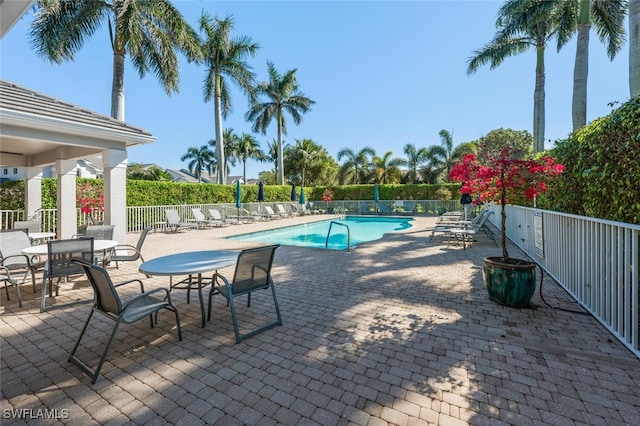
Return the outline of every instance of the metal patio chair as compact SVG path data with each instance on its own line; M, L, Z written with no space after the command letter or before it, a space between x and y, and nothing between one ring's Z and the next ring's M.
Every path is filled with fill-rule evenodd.
M13 273L13 279L17 278L17 273L23 273L22 282L25 282L29 273L31 276L33 291L35 294L36 290L35 276L37 272L37 268L43 266L43 262L39 261L37 256L32 257L22 254L22 250L31 246L31 241L25 229L15 229L11 230L4 230L0 231L0 266L3 266Z
M46 297L47 283L49 288L49 296L52 297L53 281L57 277L56 285L56 296L59 296L59 283L62 278L66 279L70 276L83 274L84 272L81 265L75 262L74 259L91 263L94 258L94 238L77 238L75 239L51 240L47 242L48 256L44 268L41 300L40 313L52 308L46 306ZM87 302L90 300L81 300L54 306L59 308Z
M144 259L141 252L142 247L147 235L153 228L151 227L147 227L143 229L135 246L126 244L118 245L113 248L113 253L110 258L110 262L115 262L116 268L119 269L118 262L130 262L140 260L144 263Z
M13 224L13 229L23 229L27 230L27 234L28 233L40 232L40 221L38 220L28 220L26 221L15 221Z
M10 300L8 288L9 285L13 285L16 289L19 306L22 307L22 303L19 286L19 283L12 278L10 271L6 266L0 266L0 282L5 282L5 289L7 300L8 301Z
M162 309L167 309L173 311L175 315L179 341L183 340L178 309L172 302L170 292L165 288L158 288L145 292L142 280L134 279L114 284L106 270L99 266L80 261L73 262L83 269L95 293L94 304L70 354L68 360L78 366L91 377L91 383L95 384L114 338L120 324L131 324L149 316L151 328L154 328L154 313L157 324L157 313ZM75 355L95 311L101 314L115 322L100 359L95 369L91 368ZM129 283L139 283L141 293L135 296L126 302L123 302L116 288ZM153 295L160 292L159 297Z
M272 245L262 247L247 249L240 252L237 259L233 280L229 282L224 276L218 274L213 278L222 280L222 285L213 284L209 293L208 308L208 320L211 320L211 305L213 294L219 293L226 298L231 311L236 343L254 335L278 325L282 325L282 321L276 295L276 290L271 275L271 269L275 252L279 245ZM237 316L235 298L242 295L247 295L247 307L251 307L251 292L271 288L277 319L243 334L240 333Z

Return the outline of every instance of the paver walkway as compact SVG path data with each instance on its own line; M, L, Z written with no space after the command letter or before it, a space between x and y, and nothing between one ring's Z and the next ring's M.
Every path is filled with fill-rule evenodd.
M197 297L187 304L185 291L175 290L172 295L181 313L184 339L180 343L169 312L161 313L153 330L145 321L121 327L96 385L66 358L88 313L89 304L39 314L37 297L26 284L22 288L24 307L18 308L13 290L10 302L3 293L0 307L2 424L93 424L348 425L461 425L465 424L568 425L640 425L640 361L591 316L548 307L536 292L531 309L510 309L490 302L482 283L481 258L501 252L494 242L482 236L471 248L449 246L438 236L429 244L426 230L436 219L419 217L412 228L357 247L350 253L280 246L276 254L273 273L284 324L235 345L229 310L219 295L214 299L213 320L201 329ZM146 259L175 252L219 248L237 250L257 244L219 238L225 235L320 218L313 216L207 230L150 234L142 251ZM559 286L545 276L542 291L545 302L557 308L581 310ZM83 357L96 360L112 324L96 318ZM253 294L251 312L244 307L241 319L245 324L271 312L266 295ZM78 280L62 285L57 303L72 297L91 297L86 281ZM135 263L108 268L115 281L141 276ZM145 279L146 288L168 285L166 276ZM231 278L233 267L221 272ZM127 236L134 244L138 235Z

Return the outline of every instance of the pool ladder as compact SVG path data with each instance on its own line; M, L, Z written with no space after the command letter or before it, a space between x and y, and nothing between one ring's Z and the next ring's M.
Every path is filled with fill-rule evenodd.
M337 221L331 221L330 224L325 243L325 248L328 248L328 243L332 227L335 223L337 225L344 226L347 230L347 252L350 252L350 231L349 226L345 224Z
M340 218L341 219L345 219L345 213L343 208L341 207L343 206L338 206L335 211L336 213Z

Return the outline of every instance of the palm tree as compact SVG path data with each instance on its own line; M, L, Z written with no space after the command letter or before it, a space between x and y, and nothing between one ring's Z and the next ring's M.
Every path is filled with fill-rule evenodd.
M629 78L630 94L631 98L640 95L640 0L629 0L629 22L630 34L629 57Z
M423 147L417 149L414 144L406 144L403 151L408 158L400 165L405 165L409 167L409 171L407 174L406 179L407 183L415 183L419 182L419 175L418 170L420 166L428 160L428 150Z
M376 154L375 150L373 148L366 146L356 153L352 150L348 148L341 149L337 154L337 159L339 161L346 157L348 159L342 164L341 169L345 184L349 180L356 184L361 183L363 176L362 170L368 170L369 165L371 162L369 158L373 159Z
M399 158L391 158L393 154L390 150L381 157L375 156L372 161L374 180L377 183L385 184L400 183L401 173L399 166L403 164L403 160Z
M277 149L278 165L277 170L279 183L284 184L283 148L282 135L287 135L286 121L284 113L288 112L297 126L302 120L302 114L306 113L315 102L299 91L296 75L297 69L292 69L281 75L269 60L267 64L269 78L269 82L259 82L255 88L256 95L264 95L269 99L265 102L254 101L246 115L247 120L254 123L253 128L254 133L260 131L264 134L272 120L276 119L278 145Z
M212 173L214 162L215 164L214 154L208 147L207 145L204 145L199 148L193 147L189 147L187 151L180 159L183 161L190 159L191 160L188 164L189 171L195 174L199 182L201 182L202 171L206 171L210 174Z
M535 13L529 13L543 0L507 0L499 10L498 17L496 24L498 31L492 40L482 48L473 52L475 54L468 60L467 74L472 74L482 65L489 63L491 70L500 65L506 58L526 51L533 46L536 51L536 60L533 131L534 139L534 152L544 151L545 107L545 74L544 55L547 42L557 33L557 17L548 9Z
M248 55L254 57L259 47L249 36L230 38L233 27L233 20L230 16L222 20L216 17L212 19L207 13L203 12L200 19L200 30L206 34L202 44L204 58L207 68L207 74L204 80L204 99L206 103L213 98L214 102L215 126L215 132L216 140L221 142L216 148L217 164L225 165L219 170L217 181L222 184L226 183L226 167L223 130L222 120L232 111L232 104L227 80L231 81L251 98L252 94L252 86L255 76L250 67L244 60Z
M38 0L36 14L30 30L30 40L37 54L59 65L64 61L72 61L86 40L104 23L108 24L113 52L113 70L111 104L111 116L120 121L125 121L124 74L125 55L129 54L131 63L142 77L149 71L155 73L168 95L179 90L179 67L176 49L186 54L189 60L197 60L200 54L197 35L169 0L148 1L140 0L121 1L91 0L63 1L59 0Z
M304 186L305 182L305 171L310 162L315 158L316 154L318 154L320 147L314 143L311 139L304 139L300 140L296 140L296 144L291 149L292 161L300 171L301 177L301 185Z
M265 155L261 149L260 150L260 145L254 136L243 132L241 137L239 138L237 148L237 152L240 158L243 163L243 180L246 184L246 163L247 159L252 158L258 161L264 161Z
M454 149L454 145L451 133L444 129L442 129L439 133L441 140L440 145L435 145L429 148L427 155L431 168L440 175L448 176L454 164L459 161L466 152Z

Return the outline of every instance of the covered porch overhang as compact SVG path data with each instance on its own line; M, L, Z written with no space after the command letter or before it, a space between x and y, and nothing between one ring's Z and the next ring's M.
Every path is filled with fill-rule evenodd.
M56 230L57 238L69 238L77 233L76 182L75 168L78 159L90 158L94 162L101 164L104 171L104 223L115 225L114 238L120 243L125 243L126 225L126 181L127 149L132 146L154 142L155 138L147 131L42 94L0 79L0 166L23 167L25 171L25 209L28 216L32 215L42 206L41 183L44 167L55 166L57 182L57 200L58 220Z

